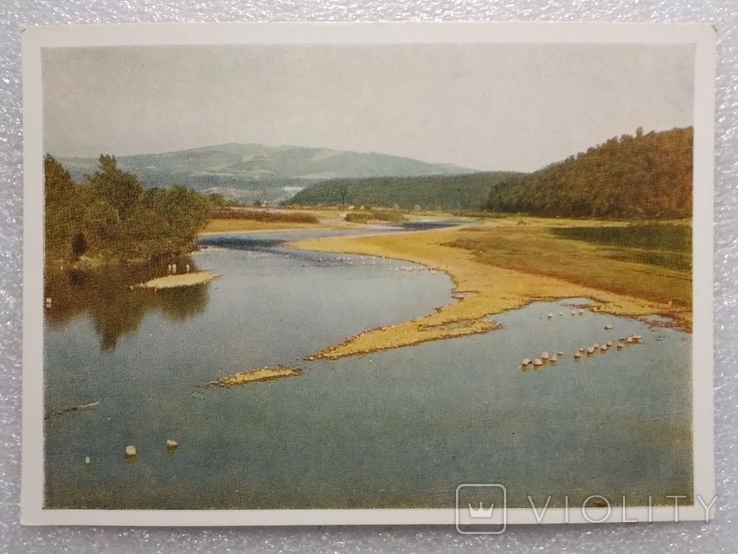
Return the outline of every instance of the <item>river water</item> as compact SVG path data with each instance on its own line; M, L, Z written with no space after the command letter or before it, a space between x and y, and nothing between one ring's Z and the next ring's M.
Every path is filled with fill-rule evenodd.
M261 508L453 507L455 489L461 483L503 483L511 506L527 506L527 495L581 500L592 494L629 498L628 505L670 494L692 494L691 409L691 335L638 320L592 313L585 298L538 303L493 317L503 325L499 331L332 361L303 361L307 356L365 330L418 317L453 300L450 277L403 261L291 250L281 242L316 235L305 231L213 237L188 263L220 275L213 283L192 289L155 292L123 286L165 272L165 268L136 269L137 275L60 276L47 282L47 293L59 299L47 313L44 338L46 507L79 508ZM304 369L302 375L227 389L200 387L213 380L240 372L280 364ZM574 361L574 349L634 334L642 334L644 343ZM522 371L520 361L545 351L566 353L555 365ZM135 462L125 457L124 448L131 443L139 450ZM63 412L70 407L100 402L89 410ZM179 442L175 450L165 448L167 438ZM572 305L585 313L571 316Z

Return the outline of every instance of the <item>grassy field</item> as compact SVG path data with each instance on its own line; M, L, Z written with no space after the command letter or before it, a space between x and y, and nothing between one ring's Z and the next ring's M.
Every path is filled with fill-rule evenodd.
M627 255L632 248L564 238L554 230L563 228L624 227L628 225L588 221L526 218L525 225L519 225L519 218L509 218L484 222L479 225L412 233L356 237L336 237L296 242L293 246L304 249L380 256L417 262L450 275L454 283L454 293L462 298L457 302L438 307L434 313L397 325L370 330L315 354L313 358L338 358L459 336L487 332L496 328L496 324L485 320L487 316L523 306L531 302L573 297L586 297L596 302L593 310L634 317L657 314L673 318L682 329L691 331L691 272L684 270L675 270L654 264L618 259L618 255Z
M611 227L601 221L600 227L550 227L546 225L518 226L513 228L487 227L475 233L464 233L451 245L471 252L483 263L527 273L554 277L571 283L669 305L677 312L682 308L691 311L692 301L691 254L670 250L685 236L691 237L691 227L683 225L661 226L658 233L653 233L653 228L623 227ZM671 253L683 260L681 269L666 266L657 256ZM638 259L637 254L651 254L651 259ZM618 246L615 238L621 239ZM661 240L653 240L656 235ZM648 245L648 249L639 248Z
M623 227L594 227L556 228L551 231L557 236L617 248L608 255L614 259L662 266L671 269L689 271L692 267L692 241L691 226L682 222L675 223L630 225Z
M278 210L254 208L234 207L222 207L216 211L213 217L215 219L227 219L250 220L266 222L293 223L318 223L319 219L315 214L309 212L289 210Z

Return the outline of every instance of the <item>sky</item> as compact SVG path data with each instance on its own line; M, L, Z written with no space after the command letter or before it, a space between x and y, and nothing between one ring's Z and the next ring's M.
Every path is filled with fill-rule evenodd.
M488 44L158 46L136 47L53 48L43 50L44 150L56 156L98 157L101 153L123 155L166 152L234 142L315 147L362 152L377 152L481 170L532 171L622 134L634 134L637 127L657 131L693 125L694 47L681 45Z

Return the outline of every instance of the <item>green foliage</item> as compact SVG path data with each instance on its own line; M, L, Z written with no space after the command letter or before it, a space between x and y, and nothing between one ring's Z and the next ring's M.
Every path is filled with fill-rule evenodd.
M124 220L128 218L139 202L144 190L137 176L132 173L119 170L114 156L101 155L99 159L99 168L92 177L88 178L87 188L92 197L107 204L114 210L118 220Z
M395 223L400 223L406 221L407 219L403 214L395 210L386 210L374 209L376 210L353 212L347 213L344 219L348 222L361 223L366 223L371 220L379 221L383 221Z
M73 244L79 249L82 245L78 241L74 244L73 239L79 229L83 213L83 208L79 201L80 192L78 187L73 181L69 173L52 156L48 155L44 157L45 183L45 247L47 252L55 257L66 258L73 255Z
M621 219L659 219L692 217L692 155L693 133L692 127L657 133L653 132L645 134L639 127L635 137L624 135L582 152L528 175L508 179L493 187L488 198L486 208L495 212L520 213L552 217L610 218Z
M372 219L371 213L365 212L351 212L346 214L345 221L355 223L366 223Z
M207 195L207 197L213 207L222 207L228 204L224 196L218 193L211 193Z
M193 239L198 230L202 228L209 218L212 210L212 206L209 200L205 195L181 185L176 185L163 189L151 189L147 191L144 201L144 205L157 212L167 223L169 235L187 242Z
M606 226L592 227L553 227L549 230L555 235L566 238L599 244L669 252L692 253L692 228L688 225L658 224L636 224L623 227Z
M218 198L211 198L182 186L176 185L163 189L145 190L135 175L118 169L114 156L100 155L98 170L82 184L76 184L66 170L51 155L44 158L45 170L45 227L47 259L72 260L84 255L105 260L144 260L166 255L176 255L190 250L195 235L208 220L214 203L220 202Z
M268 222L307 223L318 223L319 219L315 215L302 212L257 210L231 207L232 208L223 208L214 212L212 216L215 219L238 219Z
M422 208L439 207L448 210L477 210L484 205L490 189L493 185L520 174L509 172L490 172L453 176L439 175L416 177L386 177L355 179L338 179L322 182L306 188L286 202L290 204L315 206L319 204L328 205L344 205L348 204L392 207L396 210L403 209L411 210L417 205Z
M621 248L608 253L609 258L653 265L686 271L691 269L692 239L692 227L687 225L655 224L643 224L624 227L554 227L550 229L551 233L559 237Z

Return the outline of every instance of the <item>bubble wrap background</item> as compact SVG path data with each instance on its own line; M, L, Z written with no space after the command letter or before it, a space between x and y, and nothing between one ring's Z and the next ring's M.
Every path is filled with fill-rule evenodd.
M562 552L573 553L736 552L738 548L738 390L734 359L738 354L738 263L738 244L734 232L738 215L738 0L400 0L249 0L163 1L147 0L0 0L0 329L0 553L91 552L121 553L286 552L406 553L485 552ZM503 536L461 536L449 527L347 527L208 529L85 528L23 528L19 524L20 467L22 272L22 131L19 27L23 24L46 24L182 21L298 21L303 20L589 20L616 21L709 21L719 29L718 53L715 226L715 401L717 484L719 496L717 520L706 525L699 523L616 525L512 527Z

